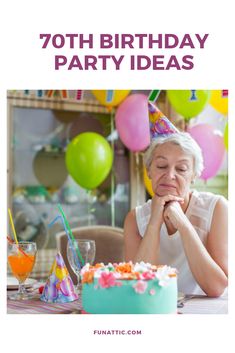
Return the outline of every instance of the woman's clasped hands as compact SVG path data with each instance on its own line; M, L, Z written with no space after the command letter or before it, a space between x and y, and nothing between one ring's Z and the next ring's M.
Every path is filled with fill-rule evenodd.
M152 198L151 211L150 221L149 223L160 229L161 225L162 227L163 222L170 224L177 230L185 223L187 219L183 211L181 206L184 202L184 198L173 195L166 195L161 197L156 195Z

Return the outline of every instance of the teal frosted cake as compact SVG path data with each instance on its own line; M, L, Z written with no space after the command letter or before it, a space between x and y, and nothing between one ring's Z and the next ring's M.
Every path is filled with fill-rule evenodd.
M131 262L127 263L111 264L105 265L101 263L94 266L87 264L81 269L82 283L82 302L83 308L87 313L100 314L167 314L176 313L177 309L177 273L176 269L166 266L154 266L148 263L143 262L134 264Z

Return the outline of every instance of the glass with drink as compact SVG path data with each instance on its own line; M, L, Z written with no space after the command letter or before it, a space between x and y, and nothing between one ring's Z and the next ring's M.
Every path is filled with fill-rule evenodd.
M37 248L36 243L32 242L19 242L17 245L14 241L8 244L8 262L12 272L14 276L19 282L19 287L18 292L13 294L9 296L10 299L21 300L25 299L29 299L30 295L27 292L24 286L25 281L30 274L34 266L36 257Z

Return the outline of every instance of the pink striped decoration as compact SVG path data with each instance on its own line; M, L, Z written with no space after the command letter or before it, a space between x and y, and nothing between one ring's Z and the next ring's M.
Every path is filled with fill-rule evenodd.
M228 96L228 90L222 90L222 98L227 98Z
M76 99L80 101L81 100L83 99L83 90L77 90L76 97Z

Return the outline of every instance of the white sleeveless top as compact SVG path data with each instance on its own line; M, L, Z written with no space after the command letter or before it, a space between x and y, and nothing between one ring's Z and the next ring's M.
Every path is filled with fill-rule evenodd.
M186 294L205 294L195 280L189 267L179 232L177 232L169 236L167 230L165 223L163 223L160 232L160 264L166 264L177 269L178 271L178 290ZM210 230L214 210L216 203L221 196L206 192L200 192L193 190L189 205L185 214L195 229L201 240L205 246L207 237ZM144 236L150 217L151 211L151 200L149 200L141 206L136 207L136 219L139 232L142 237Z

